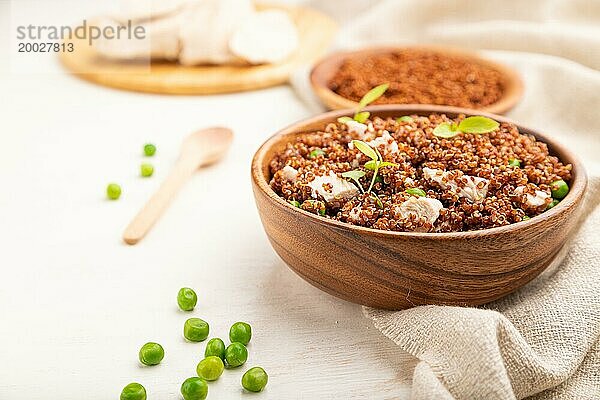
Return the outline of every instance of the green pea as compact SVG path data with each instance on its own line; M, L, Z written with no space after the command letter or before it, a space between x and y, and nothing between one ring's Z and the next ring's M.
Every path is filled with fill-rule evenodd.
M147 397L145 388L141 384L137 383L130 383L124 387L122 391L120 396L120 400L146 400Z
M142 364L149 366L156 365L160 363L164 357L164 349L160 344L152 342L148 342L142 346L139 352L139 359Z
M569 191L569 187L567 183L563 180L561 180L563 179L552 182L551 187L552 198L560 200L562 199L567 195Z
M198 376L208 381L213 381L218 379L222 374L224 369L224 365L222 359L216 356L209 356L199 362L196 369Z
M140 167L140 173L142 177L149 177L153 175L154 169L152 165L147 163L143 163Z
M112 200L116 200L120 197L121 193L121 188L118 184L114 183L111 183L107 186L106 191L107 197Z
M155 154L156 150L156 149L155 145L154 145L150 143L144 145L144 154L147 156L152 156Z
M263 390L267 384L268 380L268 376L264 369L260 367L254 367L245 372L241 381L243 388L249 391L254 392L259 392Z
M319 148L316 149L311 151L309 155L309 158L313 159L318 157L321 156L325 156L326 153L321 149Z
M206 346L205 353L204 352L205 357L213 356L217 356L223 360L225 359L225 345L223 341L219 338L213 338L208 341Z
M248 356L248 352L246 348L243 344L238 342L235 342L230 344L227 348L225 352L225 357L228 367L237 367L243 365L246 361Z
M237 342L241 343L246 346L249 342L251 340L252 334L251 326L247 323L243 322L235 322L230 328L229 334L229 338L232 343Z
M555 199L553 199L552 202L549 203L546 209L548 210L554 207L558 204L559 204L560 201Z
M516 159L509 159L509 165L514 167L518 167L518 169L521 165L520 160Z
M419 188L411 188L406 190L406 193L413 195L415 195L421 197L426 197L426 192Z
M208 385L206 381L202 378L198 377L192 377L185 380L182 385L180 390L184 400L203 400L207 398L208 392Z
M196 305L197 301L197 296L193 289L184 287L179 290L177 297L177 302L181 310L186 311L192 311Z
M199 318L190 318L185 321L183 333L185 338L190 341L195 342L199 342L203 341L208 337L209 333L209 324L203 320Z
M288 200L288 203L295 207L300 207L300 203L298 201L294 200Z

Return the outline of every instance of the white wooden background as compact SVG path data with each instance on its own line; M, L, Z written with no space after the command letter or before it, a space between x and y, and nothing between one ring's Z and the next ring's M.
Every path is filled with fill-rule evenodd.
M254 331L248 362L244 368L225 372L219 381L210 385L210 399L247 398L239 384L243 369L261 364L271 376L267 390L256 399L315 399L398 398L405 393L397 379L403 367L401 352L363 317L360 307L336 299L313 288L291 272L273 252L263 232L250 189L249 168L251 157L259 144L278 129L310 114L286 86L249 93L204 97L176 97L136 94L98 87L65 74L53 55L31 55L31 66L46 72L39 74L11 72L10 57L15 51L8 40L9 2L0 0L0 153L0 400L77 399L116 399L125 383L139 380L148 390L150 399L177 399L181 382L194 374L205 345L185 343L181 334L184 320L193 315L209 321L212 335L227 339L228 326L239 319L251 323ZM136 247L128 247L119 240L123 228L161 182L176 157L183 136L200 127L222 124L234 129L236 136L232 151L223 162L196 175L147 238ZM77 12L88 16L101 2L37 1L36 16L52 15L67 24ZM159 341L167 351L163 363L155 368L139 367L136 352L145 341ZM157 145L154 178L138 178L142 145L149 140ZM182 285L196 288L200 302L192 314L178 311L174 297ZM123 197L114 203L104 199L105 185L113 180L123 186Z

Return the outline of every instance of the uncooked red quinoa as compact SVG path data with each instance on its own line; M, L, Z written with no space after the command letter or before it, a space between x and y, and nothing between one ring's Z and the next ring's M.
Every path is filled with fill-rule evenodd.
M358 102L369 89L385 82L391 83L389 89L375 104L424 104L445 105L479 109L491 105L500 99L504 91L502 74L493 68L470 61L458 56L453 56L425 50L408 49L385 53L363 58L351 58L344 62L329 83L329 88L342 97Z
M414 115L398 119L374 117L363 124L353 121L329 123L323 130L300 135L270 161L271 188L291 204L321 216L355 225L393 231L450 232L486 229L516 223L540 214L559 202L551 196L557 192L552 185L558 181L566 186L571 179L571 164L565 165L555 156L550 155L546 144L529 135L521 134L514 124L502 123L491 132L483 134L459 133L450 139L433 135L434 128L443 122L460 123L465 117L461 115L454 119L438 114L427 116ZM361 143L379 151L382 161L394 164L379 168L374 180L374 170L364 167L370 158L359 149ZM369 193L371 181L375 182Z

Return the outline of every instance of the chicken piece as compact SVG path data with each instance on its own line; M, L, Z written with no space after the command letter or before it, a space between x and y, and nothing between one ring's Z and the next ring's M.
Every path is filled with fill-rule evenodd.
M382 148L384 154L395 153L399 151L398 143L394 139L387 130L384 130L382 136L376 138L366 143L371 146L378 149Z
M297 179L298 173L298 171L294 168L288 165L287 165L281 170L282 172L282 178L287 181L293 183L295 183Z
M241 24L234 32L229 41L229 48L231 52L240 58L252 64L274 63L282 61L289 57L297 49L299 41L297 29L294 23L286 12L278 10L269 10L258 12L236 21Z
M254 12L254 8L251 0L204 0L194 4L186 9L180 32L180 38L182 45L182 50L179 57L180 62L185 65L212 64L223 64L237 62L236 56L229 50L229 43L230 39L241 23L251 17Z
M172 16L141 24L145 30L145 39L130 38L126 35L122 35L118 38L108 39L103 36L95 42L95 47L98 53L109 58L126 60L127 59L154 59L177 60L180 51L179 34L179 29L181 21L181 15L177 14ZM103 29L107 26L118 26L119 22L106 18L98 21L98 28Z
M439 200L425 197L412 197L395 208L394 211L396 218L405 219L413 218L417 220L424 218L426 222L432 226L438 218L443 205ZM429 226L423 226L415 229L418 232L425 232L429 230Z
M489 180L475 176L465 175L461 176L457 179L461 179L460 185L456 180L449 179L450 173L439 169L434 169L423 167L423 173L424 177L439 184L442 189L449 189L454 192L460 197L466 198L472 202L475 203L481 202L486 197L489 184Z
M548 199L551 197L549 193L539 190L535 190L535 194L527 193L525 197L525 204L531 208L538 208L547 205ZM522 196L526 188L525 186L519 186L514 190L514 194L518 196Z
M307 185L312 189L312 198L318 198L319 194L328 203L335 203L340 201L349 199L357 195L359 191L357 187L346 180L337 176L333 171L329 171L329 175L318 176Z

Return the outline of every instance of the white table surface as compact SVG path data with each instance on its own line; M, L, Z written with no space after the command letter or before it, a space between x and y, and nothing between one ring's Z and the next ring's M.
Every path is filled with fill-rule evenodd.
M397 379L403 367L401 350L380 334L362 314L361 307L336 299L314 288L290 271L273 251L263 231L254 205L249 176L250 159L257 147L278 129L310 114L287 86L240 94L200 97L177 97L137 94L95 86L66 74L52 55L37 55L35 61L47 74L15 74L1 54L0 111L0 183L0 400L75 399L117 399L123 385L136 380L146 385L150 399L178 399L181 381L195 374L195 366L202 357L205 344L186 343L181 336L184 319L197 315L210 323L212 335L227 339L228 326L239 319L252 323L254 333L248 362L243 368L225 372L218 382L210 384L209 399L250 398L240 388L241 373L251 366L262 365L271 376L267 390L256 399L294 399L399 398L406 394ZM181 138L199 127L224 124L234 129L236 137L230 153L222 163L196 174L146 239L135 247L124 245L119 238L125 226L158 186L176 159ZM160 341L167 353L162 365L142 368L137 361L138 348L147 341ZM142 144L149 141L156 144L155 175L149 179L138 178ZM179 287L195 287L199 297L197 309L190 313L178 311L175 299ZM105 185L112 180L121 184L124 193L119 201L105 201ZM56 12L59 2L40 2L40 14ZM14 51L3 35L0 54ZM0 0L0 16L6 21L8 3Z

